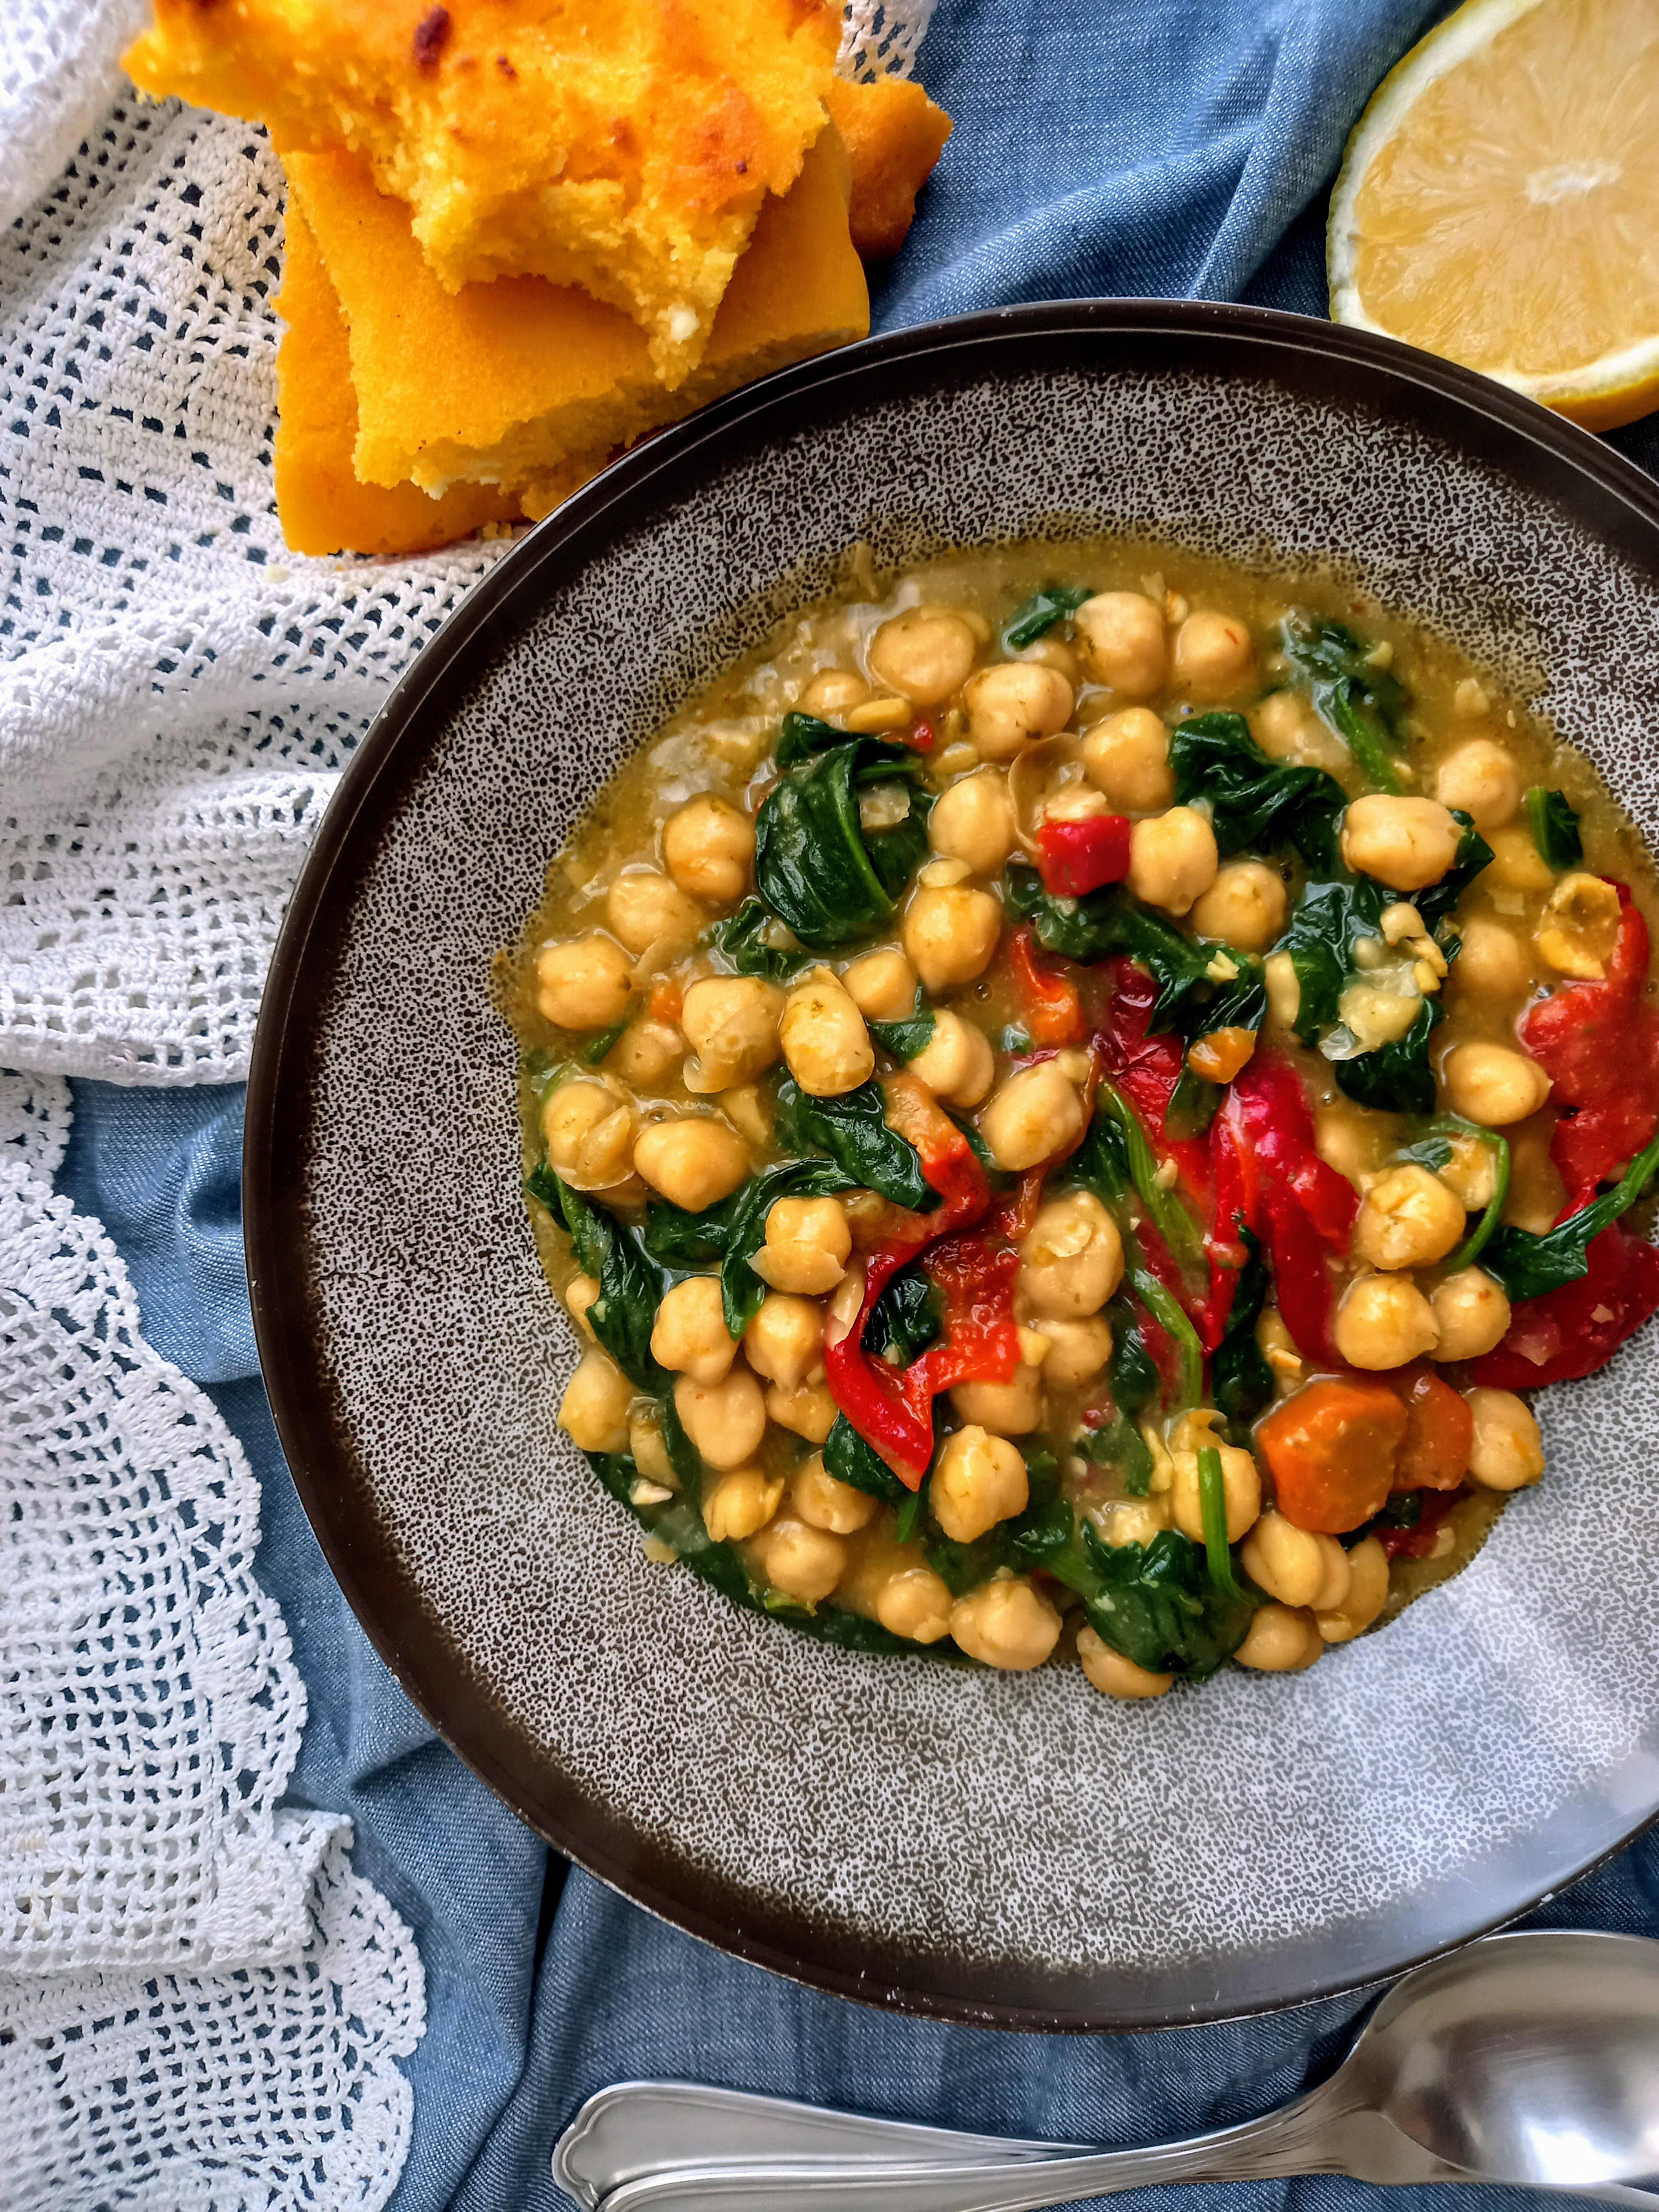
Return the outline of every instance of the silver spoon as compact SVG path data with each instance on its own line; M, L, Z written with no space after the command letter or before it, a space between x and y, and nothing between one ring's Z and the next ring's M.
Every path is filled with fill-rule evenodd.
M1393 1987L1361 2031L1341 2069L1321 2087L1265 2118L1170 2144L1102 2153L917 2128L679 2084L624 2085L586 2106L555 2152L554 2177L581 2201L608 2212L752 2212L784 2204L839 2212L1024 2212L1154 2182L1259 2179L1327 2171L1382 2184L1470 2179L1571 2191L1654 2211L1659 2194L1659 1942L1564 1930L1495 1937L1413 1972ZM669 2124L637 2135L629 2124L631 2098L638 2116L673 2114Z

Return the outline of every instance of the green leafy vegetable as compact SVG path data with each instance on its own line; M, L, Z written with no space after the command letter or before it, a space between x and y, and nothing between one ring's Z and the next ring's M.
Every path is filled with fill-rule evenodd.
M906 749L871 738L848 739L837 731L838 743L808 750L781 778L761 807L757 822L756 881L762 897L806 947L823 952L867 938L893 917L897 896L927 854L926 796L915 786L917 757ZM903 821L868 833L861 826L859 795L874 784L908 781L910 805Z
M740 1193L734 1193L730 1198L701 1213L690 1213L666 1201L653 1198L648 1204L641 1235L646 1251L671 1273L701 1272L723 1255L729 1243L732 1216Z
M1332 1066L1339 1087L1358 1103L1376 1110L1421 1115L1433 1111L1436 1097L1435 1079L1429 1058L1430 1038L1443 1012L1438 1000L1423 1000L1409 1030L1401 1038L1352 1057L1336 1060Z
M816 716L792 710L782 717L775 751L776 763L781 771L797 765L814 754L848 742L849 733L844 729Z
M1200 1448L1196 1454L1199 1493L1206 1564L1211 1583L1220 1594L1242 1606L1252 1602L1236 1579L1227 1531L1227 1510L1224 1470L1218 1448L1210 1446Z
M738 974L784 984L813 963L812 956L779 942L791 934L758 898L750 896L732 913L703 934L702 945L725 958Z
M1399 744L1398 723L1406 706L1406 694L1397 680L1373 661L1370 653L1344 625L1305 613L1286 617L1280 633L1285 653L1307 677L1315 711L1344 741L1368 782L1382 792L1397 794L1401 787L1394 757Z
M1204 1234L1173 1189L1164 1189L1158 1182L1158 1164L1140 1121L1127 1101L1109 1082L1102 1080L1097 1095L1096 1116L1108 1116L1121 1130L1130 1177L1143 1206L1180 1266L1197 1268L1202 1262Z
M825 1469L841 1481L885 1502L899 1504L913 1495L854 1425L839 1412L822 1449Z
M1462 810L1453 809L1454 817L1462 824L1462 832L1451 869L1435 884L1413 895L1412 900L1428 930L1432 933L1455 904L1463 891L1493 860L1492 850Z
M1114 1344L1109 1376L1112 1398L1120 1413L1132 1420L1158 1397L1161 1383L1158 1370L1146 1346L1144 1334L1128 1299L1119 1297L1109 1310Z
M1562 871L1579 867L1584 858L1577 815L1562 792L1534 786L1525 793L1525 809L1534 841L1541 856L1553 869Z
M1104 1642L1147 1671L1180 1673L1198 1682L1214 1674L1244 1639L1253 1609L1251 1604L1217 1587L1207 1572L1205 1552L1181 1533L1165 1529L1146 1545L1107 1546L1085 1525L1082 1537L1093 1565L1095 1589L1085 1598L1089 1621Z
M883 1048L894 1057L907 1062L916 1058L933 1039L937 1025L936 1012L919 996L912 1015L893 1022L871 1021L869 1026L870 1033Z
M797 1151L816 1150L829 1154L851 1179L848 1187L872 1188L893 1202L913 1210L926 1210L936 1203L936 1195L923 1174L920 1156L908 1142L885 1124L882 1091L873 1079L840 1096L821 1098L802 1092L792 1078L785 1077L778 1086L775 1128L781 1145Z
M1048 585L1032 596L1016 612L1004 633L1005 648L1016 651L1026 648L1060 623L1067 621L1092 594L1091 587Z
M580 1057L586 1065L596 1067L604 1060L620 1039L629 1024L625 1017L594 1036L581 1050Z
M1129 1279L1137 1296L1174 1343L1181 1361L1176 1403L1178 1408L1196 1406L1203 1394L1203 1350L1192 1323L1175 1295L1147 1269L1132 1269Z
M1149 1493L1152 1468L1152 1453L1141 1434L1124 1410L1120 1409L1110 1421L1097 1430L1085 1431L1076 1439L1075 1447L1080 1455L1097 1464L1119 1471L1129 1497L1144 1497ZM1156 1370L1152 1370L1152 1389L1156 1389Z
M1008 1172L999 1168L982 1134L972 1121L946 1109L948 1117L962 1134L980 1168L984 1171L994 1190L1003 1191L1012 1187L1017 1178Z
M942 1328L939 1292L920 1267L913 1264L900 1270L889 1280L871 1310L864 1337L865 1346L898 1366L907 1366L941 1335Z
M1581 1211L1540 1235L1510 1227L1498 1228L1485 1248L1481 1265L1498 1281L1512 1302L1540 1296L1579 1279L1588 1272L1588 1245L1638 1200L1659 1167L1659 1137L1633 1160L1619 1183Z
M1165 1113L1165 1133L1170 1139L1179 1140L1196 1139L1206 1135L1224 1095L1224 1087L1196 1074L1190 1066L1183 1066Z
M1215 711L1182 722L1172 734L1170 749L1177 800L1185 805L1200 798L1209 801L1218 850L1226 854L1247 849L1265 853L1288 847L1295 848L1310 869L1329 873L1336 865L1336 823L1347 802L1342 787L1321 769L1274 762L1256 744L1243 715Z
M661 1396L670 1381L650 1352L650 1339L656 1311L667 1282L663 1270L647 1253L638 1234L564 1183L544 1161L526 1178L526 1188L568 1231L580 1267L599 1282L599 1295L587 1310L586 1321L600 1344L639 1389Z
M1274 1396L1273 1376L1257 1340L1256 1328L1270 1282L1259 1242L1248 1229L1239 1232L1249 1255L1238 1279L1220 1342L1212 1358L1212 1397L1235 1431L1247 1430Z
M1437 1117L1425 1135L1395 1154L1397 1161L1418 1164L1437 1173L1454 1158L1453 1133L1480 1144L1493 1153L1494 1193L1483 1211L1480 1223L1444 1264L1448 1273L1456 1273L1474 1263L1497 1231L1510 1183L1511 1159L1510 1144L1501 1133L1447 1113Z

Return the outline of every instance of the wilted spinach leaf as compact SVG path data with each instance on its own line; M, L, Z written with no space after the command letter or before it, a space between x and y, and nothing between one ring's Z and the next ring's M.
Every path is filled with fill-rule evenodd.
M848 742L849 732L820 718L793 710L782 716L775 751L776 764L781 770L794 767L814 754Z
M587 1310L586 1321L600 1344L639 1389L661 1396L670 1382L650 1352L650 1340L656 1311L667 1282L664 1271L648 1254L637 1233L563 1182L544 1161L526 1177L526 1188L568 1232L580 1267L599 1283L599 1296Z
M1224 1094L1223 1086L1196 1074L1190 1066L1182 1066L1165 1114L1165 1135L1175 1140L1194 1140L1207 1134Z
M1240 1237L1249 1256L1240 1273L1223 1335L1212 1359L1212 1396L1234 1429L1247 1430L1275 1395L1273 1373L1256 1340L1256 1328L1270 1281L1258 1241L1249 1231L1240 1229Z
M925 795L915 786L916 757L902 747L835 733L840 742L810 750L782 775L761 807L757 822L756 881L762 897L805 945L815 951L832 950L868 936L893 916L897 896L927 852ZM878 783L905 781L910 786L911 808L902 823L866 833L860 825L860 793Z
M816 1150L830 1155L851 1180L846 1187L871 1188L895 1203L913 1210L927 1210L938 1201L924 1175L915 1148L885 1123L882 1091L873 1079L840 1096L818 1098L801 1091L792 1078L785 1077L778 1086L775 1128L780 1142L799 1151Z
M1579 1279L1587 1273L1589 1243L1639 1200L1659 1167L1659 1137L1633 1160L1619 1183L1583 1209L1540 1235L1510 1227L1499 1228L1486 1245L1480 1265L1499 1282L1512 1302L1538 1297Z
M917 1057L932 1040L938 1024L934 1010L919 997L915 1009L910 1016L891 1022L871 1021L868 1025L871 1035L891 1055L907 1062Z
M1583 863L1583 853L1577 815L1562 792L1534 786L1525 793L1525 809L1535 846L1551 868L1560 871L1579 867Z
M884 1356L899 1367L907 1366L940 1336L942 1327L939 1291L914 1262L891 1277L872 1307L866 1328L864 1341L866 1350Z
M1461 810L1452 810L1455 818L1462 824L1462 832L1452 866L1437 884L1413 895L1412 900L1430 933L1449 914L1462 893L1493 858L1492 849L1474 829L1471 818Z
M847 1484L885 1502L902 1505L913 1494L842 1413L838 1413L822 1450L826 1471Z
M1257 745L1243 715L1216 711L1183 722L1172 733L1170 751L1177 799L1185 805L1200 797L1210 802L1218 847L1224 855L1247 849L1265 853L1288 847L1294 848L1310 869L1327 873L1336 866L1336 823L1346 804L1346 795L1335 780L1316 768L1274 762Z
M737 909L703 934L702 945L726 958L738 975L758 977L781 984L789 981L814 962L811 955L780 945L776 939L790 934L757 897L747 896Z
M1423 1000L1410 1029L1401 1038L1349 1058L1335 1060L1332 1064L1338 1086L1358 1103L1372 1109L1413 1115L1431 1115L1436 1103L1436 1084L1429 1057L1430 1039L1443 1012L1439 1000Z
M1075 1448L1080 1455L1094 1463L1119 1470L1128 1496L1138 1498L1148 1495L1153 1462L1148 1444L1126 1411L1121 1407L1111 1420L1097 1430L1084 1431L1075 1441ZM1152 1390L1157 1389L1156 1370L1152 1371ZM1144 1347L1140 1347L1139 1357L1146 1360Z
M784 1196L816 1197L834 1194L859 1186L834 1160L796 1159L769 1167L751 1177L734 1195L726 1229L721 1269L723 1311L727 1330L734 1340L740 1338L762 1304L767 1289L750 1263L764 1243L766 1218L775 1202Z
M1254 1604L1212 1583L1203 1549L1176 1531L1163 1530L1147 1545L1107 1546L1085 1525L1082 1536L1095 1570L1096 1590L1085 1601L1090 1622L1102 1639L1148 1671L1179 1673L1197 1682L1212 1675L1245 1638Z
M1091 587L1049 585L1038 591L1018 610L1003 635L1006 648L1023 651L1061 622L1067 620L1092 594Z
M626 1017L598 1033L581 1050L580 1057L586 1066L596 1066L601 1063L620 1039L628 1026L628 1020Z
M1407 701L1403 689L1395 677L1371 662L1369 650L1344 625L1300 611L1286 617L1280 632L1285 653L1307 676L1315 711L1344 741L1369 782L1382 792L1397 794L1401 787L1393 757L1399 747L1398 724Z
M1140 1325L1127 1297L1120 1297L1109 1308L1114 1345L1109 1376L1112 1398L1120 1413L1132 1420L1158 1400L1161 1385L1158 1369L1147 1349Z

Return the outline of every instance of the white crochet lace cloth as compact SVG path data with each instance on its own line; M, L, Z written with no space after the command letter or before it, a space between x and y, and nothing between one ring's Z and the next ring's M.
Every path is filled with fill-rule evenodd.
M0 591L0 860L9 889L0 911L0 1058L11 1065L155 1085L233 1079L245 1075L258 996L286 896L346 757L390 685L495 554L481 545L398 562L290 556L275 521L270 477L282 228L281 176L260 134L234 122L111 97L133 0L21 0L0 19L0 216L27 207L0 241L0 498L11 569ZM933 0L850 0L842 66L856 74L909 67Z

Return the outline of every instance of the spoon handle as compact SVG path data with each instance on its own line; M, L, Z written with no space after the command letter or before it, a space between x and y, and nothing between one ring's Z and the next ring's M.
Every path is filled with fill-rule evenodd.
M1265 2118L1182 2142L1147 2148L990 2163L981 2158L945 2166L897 2158L880 2161L804 2157L683 2165L626 2180L603 2199L603 2212L756 2212L785 2203L821 2212L1040 2212L1093 2196L1168 2181L1209 2181L1346 2170L1339 2116L1317 2094ZM1414 2180L1432 2179L1445 2170L1427 2160L1424 2166L1387 2178Z

